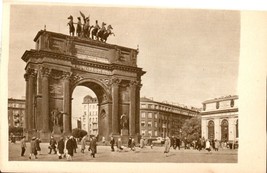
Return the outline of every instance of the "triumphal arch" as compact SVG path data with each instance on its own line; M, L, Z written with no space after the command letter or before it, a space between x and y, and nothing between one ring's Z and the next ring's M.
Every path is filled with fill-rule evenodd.
M89 88L96 94L99 104L99 116L98 120L99 128L99 137L105 137L106 139L111 135L125 135L136 136L139 132L139 110L141 81L141 77L145 72L141 68L137 67L137 58L138 50L116 45L109 44L94 40L82 38L41 30L34 39L36 45L34 49L28 50L23 54L22 58L26 63L25 71L26 89L26 99L25 134L29 140L33 135L39 137L44 141L50 138L51 135L69 135L72 130L71 124L72 94L76 86L84 86Z

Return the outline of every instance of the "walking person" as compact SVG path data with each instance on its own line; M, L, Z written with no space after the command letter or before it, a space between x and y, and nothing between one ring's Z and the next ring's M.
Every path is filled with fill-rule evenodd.
M20 142L21 144L21 156L23 157L25 153L26 149L26 142L25 141L26 137L24 135Z
M171 144L170 138L167 136L165 140L164 147L164 152L166 155L165 154L166 158L168 155L167 155L169 152Z
M110 144L111 146L111 151L114 152L115 151L114 148L115 141L113 137L111 136Z
M145 144L145 141L143 137L141 137L140 142L140 148L144 148Z
M36 138L36 144L37 150L37 154L41 155L41 149L40 145L41 141L39 138Z
M51 154L52 150L54 150L54 154L57 154L56 147L56 141L53 136L51 136L50 143L49 147L48 147L50 150L48 154Z
M96 152L97 148L96 139L97 138L93 137L91 143L90 141L91 155L94 159L95 157Z
M205 148L209 153L211 151L211 147L209 139L207 139L206 142Z
M84 153L85 148L86 144L86 141L87 135L86 135L82 138L81 143L81 153Z
M36 137L32 137L32 139L30 143L30 150L31 148L30 153L29 159L31 159L31 158L33 154L36 160L37 158L37 152L36 141Z
M181 142L180 138L177 137L176 140L176 144L179 150L180 150Z
M59 159L62 159L64 156L64 152L65 144L64 139L62 136L58 142L57 148L58 150Z
M74 149L73 147L74 153L77 153L76 149L78 148L76 137L75 139L73 136L72 141L73 139Z
M216 138L215 143L215 151L218 151L220 144L218 140Z
M122 151L123 150L122 146L122 142L120 137L119 139L118 137L117 146L118 151Z
M131 144L131 150L134 151L135 151L135 141L136 140L132 139Z
M131 136L128 140L128 148L131 148L132 137L131 139Z
M67 155L67 160L73 160L74 152L74 148L75 144L74 143L73 136L70 136L66 143Z

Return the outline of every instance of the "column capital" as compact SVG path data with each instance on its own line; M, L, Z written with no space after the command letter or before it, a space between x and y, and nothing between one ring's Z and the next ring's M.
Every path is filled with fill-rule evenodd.
M42 67L41 70L42 77L49 77L49 76L51 73L51 69L50 68Z
M111 84L114 85L119 85L121 81L122 80L116 77L113 77L111 80Z
M141 82L140 81L132 80L129 82L130 87L134 87L141 88L142 86Z
M71 72L64 72L63 71L62 78L66 80L70 80L70 78L72 74Z

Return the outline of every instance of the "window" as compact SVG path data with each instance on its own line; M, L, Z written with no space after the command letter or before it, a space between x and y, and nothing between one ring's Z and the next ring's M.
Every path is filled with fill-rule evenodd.
M157 131L154 131L154 136L158 136L158 135Z
M157 118L157 113L154 114L155 118L156 120Z
M141 104L141 108L146 108L146 104Z
M155 105L155 109L158 109L158 105Z
M148 122L148 127L152 127L152 122Z
M145 130L141 130L141 135L145 135Z
M152 104L148 104L148 108L151 109L153 108L153 105Z
M148 132L149 136L152 136L152 131L150 129Z
M142 112L141 115L142 118L145 118L145 112Z
M141 121L141 126L144 127L145 125L145 121Z
M154 126L157 127L157 122L155 122Z
M148 118L152 118L152 113L150 111L148 114Z

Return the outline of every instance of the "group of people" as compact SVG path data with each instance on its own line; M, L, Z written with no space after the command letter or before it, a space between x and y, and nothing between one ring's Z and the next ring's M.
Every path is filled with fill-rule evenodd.
M30 159L34 156L35 159L37 159L38 151L40 155L41 149L40 145L41 141L39 138L33 137L32 138L30 144L30 152L29 159ZM25 153L26 149L27 145L26 147L26 140L25 142L26 137L24 135L21 141L21 156L23 157Z
M72 160L75 152L76 153L77 153L76 149L78 148L77 140L72 136L69 136L64 139L63 135L57 142L56 139L52 136L51 136L48 147L49 151L48 154L50 154L53 152L58 155L58 158L61 159L65 158L68 160ZM41 149L40 145L41 141L39 138L33 137L32 138L30 142L30 152L29 159L33 158L37 159L37 155L41 153ZM97 144L96 143L97 141L95 137L91 137L93 138L89 138L89 146L88 151L92 151L90 155L94 158L95 158ZM24 135L21 141L21 156L24 156L26 149L26 144L25 137ZM81 143L81 151L83 154L87 143L86 144L88 137L87 135L82 138Z
M77 17L78 21L79 22L75 23L73 21L73 16L71 15L67 18L70 20L67 25L69 26L69 32L70 36L74 36L75 31L75 27L74 24L76 24L77 25L76 30L76 36L85 38L89 38L95 40L95 39L99 40L100 37L100 41L105 42L106 42L108 36L112 34L115 35L115 34L110 31L113 29L111 25L108 25L107 29L106 27L106 23L104 22L102 22L102 26L100 27L98 23L98 20L95 21L95 25L90 26L90 17L85 17L85 16L81 11L80 13L83 18L83 23L82 25L81 18L82 17Z

